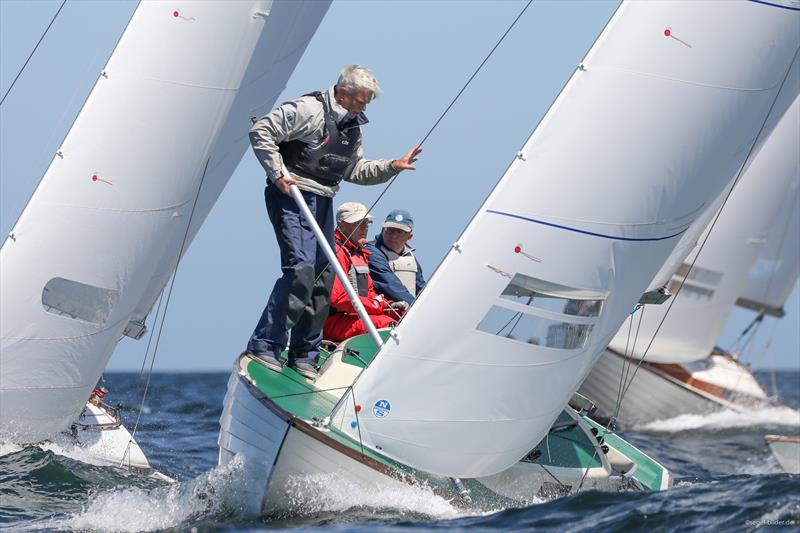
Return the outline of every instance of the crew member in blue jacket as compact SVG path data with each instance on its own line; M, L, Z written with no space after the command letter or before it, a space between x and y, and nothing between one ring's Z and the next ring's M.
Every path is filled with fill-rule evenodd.
M369 267L375 290L378 294L382 294L387 298L396 302L404 302L410 306L426 284L421 266L414 254L414 249L407 245L413 234L413 216L406 210L393 210L388 215L382 227L382 231L367 247L371 253L369 257Z

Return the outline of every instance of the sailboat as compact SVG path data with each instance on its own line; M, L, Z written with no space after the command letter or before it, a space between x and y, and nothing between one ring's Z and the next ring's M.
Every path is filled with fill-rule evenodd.
M330 4L326 1L275 2L263 0L233 2L142 2L136 10L90 95L0 252L0 368L0 435L16 443L35 443L65 433L102 460L150 472L151 466L114 409L106 405L105 391L95 387L117 343L126 336L138 340L145 336L145 321L181 258L246 150L250 119L273 106Z
M287 368L276 373L243 356L234 363L220 423L220 463L244 461L243 503L252 513L280 511L292 506L284 494L299 477L330 472L367 487L422 483L455 498L487 490L496 495L530 500L545 489L544 477L564 493L579 489L606 448L575 446L569 438L561 450L548 449L561 428L583 426L565 407L604 349L686 233L728 185L770 125L771 109L789 104L777 98L799 46L798 13L763 3L687 3L624 2L433 276L402 322L380 339L354 338L333 350L321 379L313 385ZM629 467L605 473L629 480L650 466L660 483L668 477L666 470L639 451L617 449ZM604 428L590 427L588 432L575 431L576 441L595 430L608 443Z
M783 470L788 473L793 474L800 474L800 435L794 435L790 436L782 435L767 435L765 439L774 456Z
M685 413L704 413L725 408L735 410L779 405L763 388L744 364L734 355L714 345L735 305L756 311L753 326L767 315L779 318L784 314L782 308L800 273L800 151L800 73L796 70L790 79L794 100L733 191L715 223L706 230L707 239L701 253L698 246L677 271L668 285L674 292L680 287L680 292L667 315L667 306L647 308L641 317L631 317L632 324L624 325L579 390L596 401L598 418L614 417L624 425L668 419ZM625 400L618 406L618 391L621 374L632 376L636 366L638 371L628 384Z

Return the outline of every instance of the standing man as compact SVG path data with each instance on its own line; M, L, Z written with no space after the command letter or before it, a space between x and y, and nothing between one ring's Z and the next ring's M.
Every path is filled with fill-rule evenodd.
M265 198L268 215L279 245L283 275L276 282L260 319L248 343L246 351L270 368L280 370L279 355L289 342L288 364L299 373L311 379L316 379L322 325L328 312L333 273L312 231L290 194L290 185L297 185L329 243L333 247L333 217L332 200L342 180L363 185L384 183L403 170L413 170L421 147L415 147L398 160L364 160L360 128L368 122L364 112L367 106L381 92L376 80L366 68L354 64L343 69L336 85L325 92L315 92L284 104L254 123L250 133L251 144L267 175Z
M382 231L374 240L366 245L370 253L369 260L369 268L376 292L391 300L411 305L416 297L425 285L422 268L414 254L414 249L408 246L413 234L413 217L407 210L393 210L388 215L382 227Z

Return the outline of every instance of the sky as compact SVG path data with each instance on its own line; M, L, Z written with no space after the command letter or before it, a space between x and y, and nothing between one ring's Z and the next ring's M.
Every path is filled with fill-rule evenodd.
M379 221L395 207L410 210L415 218L414 246L426 274L434 270L535 127L617 7L618 1L535 1L425 144L417 171L403 173L373 211ZM333 85L341 67L357 62L373 70L384 92L367 110L371 123L363 131L367 158L397 158L418 143L521 10L525 1L418 1L376 2L337 0L332 5L278 102ZM236 356L243 350L280 270L277 247L263 204L264 171L249 149L179 267L154 367L158 371L224 371L230 369ZM9 233L57 150L135 8L136 1L69 0L0 109L0 233ZM0 0L0 90L4 94L61 3L57 0L22 1ZM782 320L767 318L744 360L757 368L800 368L800 294L795 286ZM107 370L140 370L148 337L138 341L122 339ZM371 205L385 186L361 187L345 183L335 202L358 201ZM718 344L727 348L754 317L753 312L735 309Z

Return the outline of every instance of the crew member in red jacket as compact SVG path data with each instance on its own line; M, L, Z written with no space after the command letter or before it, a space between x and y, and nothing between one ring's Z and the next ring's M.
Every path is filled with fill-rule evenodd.
M337 227L335 232L336 252L337 258L343 269L348 275L351 284L358 294L360 299L376 328L382 328L394 325L408 306L405 301L395 302L385 299L376 293L369 272L368 258L369 253L363 246L366 242L371 216L364 205L356 202L346 202L339 207L336 214ZM323 338L336 342L367 332L366 328L356 312L340 280L336 278L331 292L330 313L323 326Z

